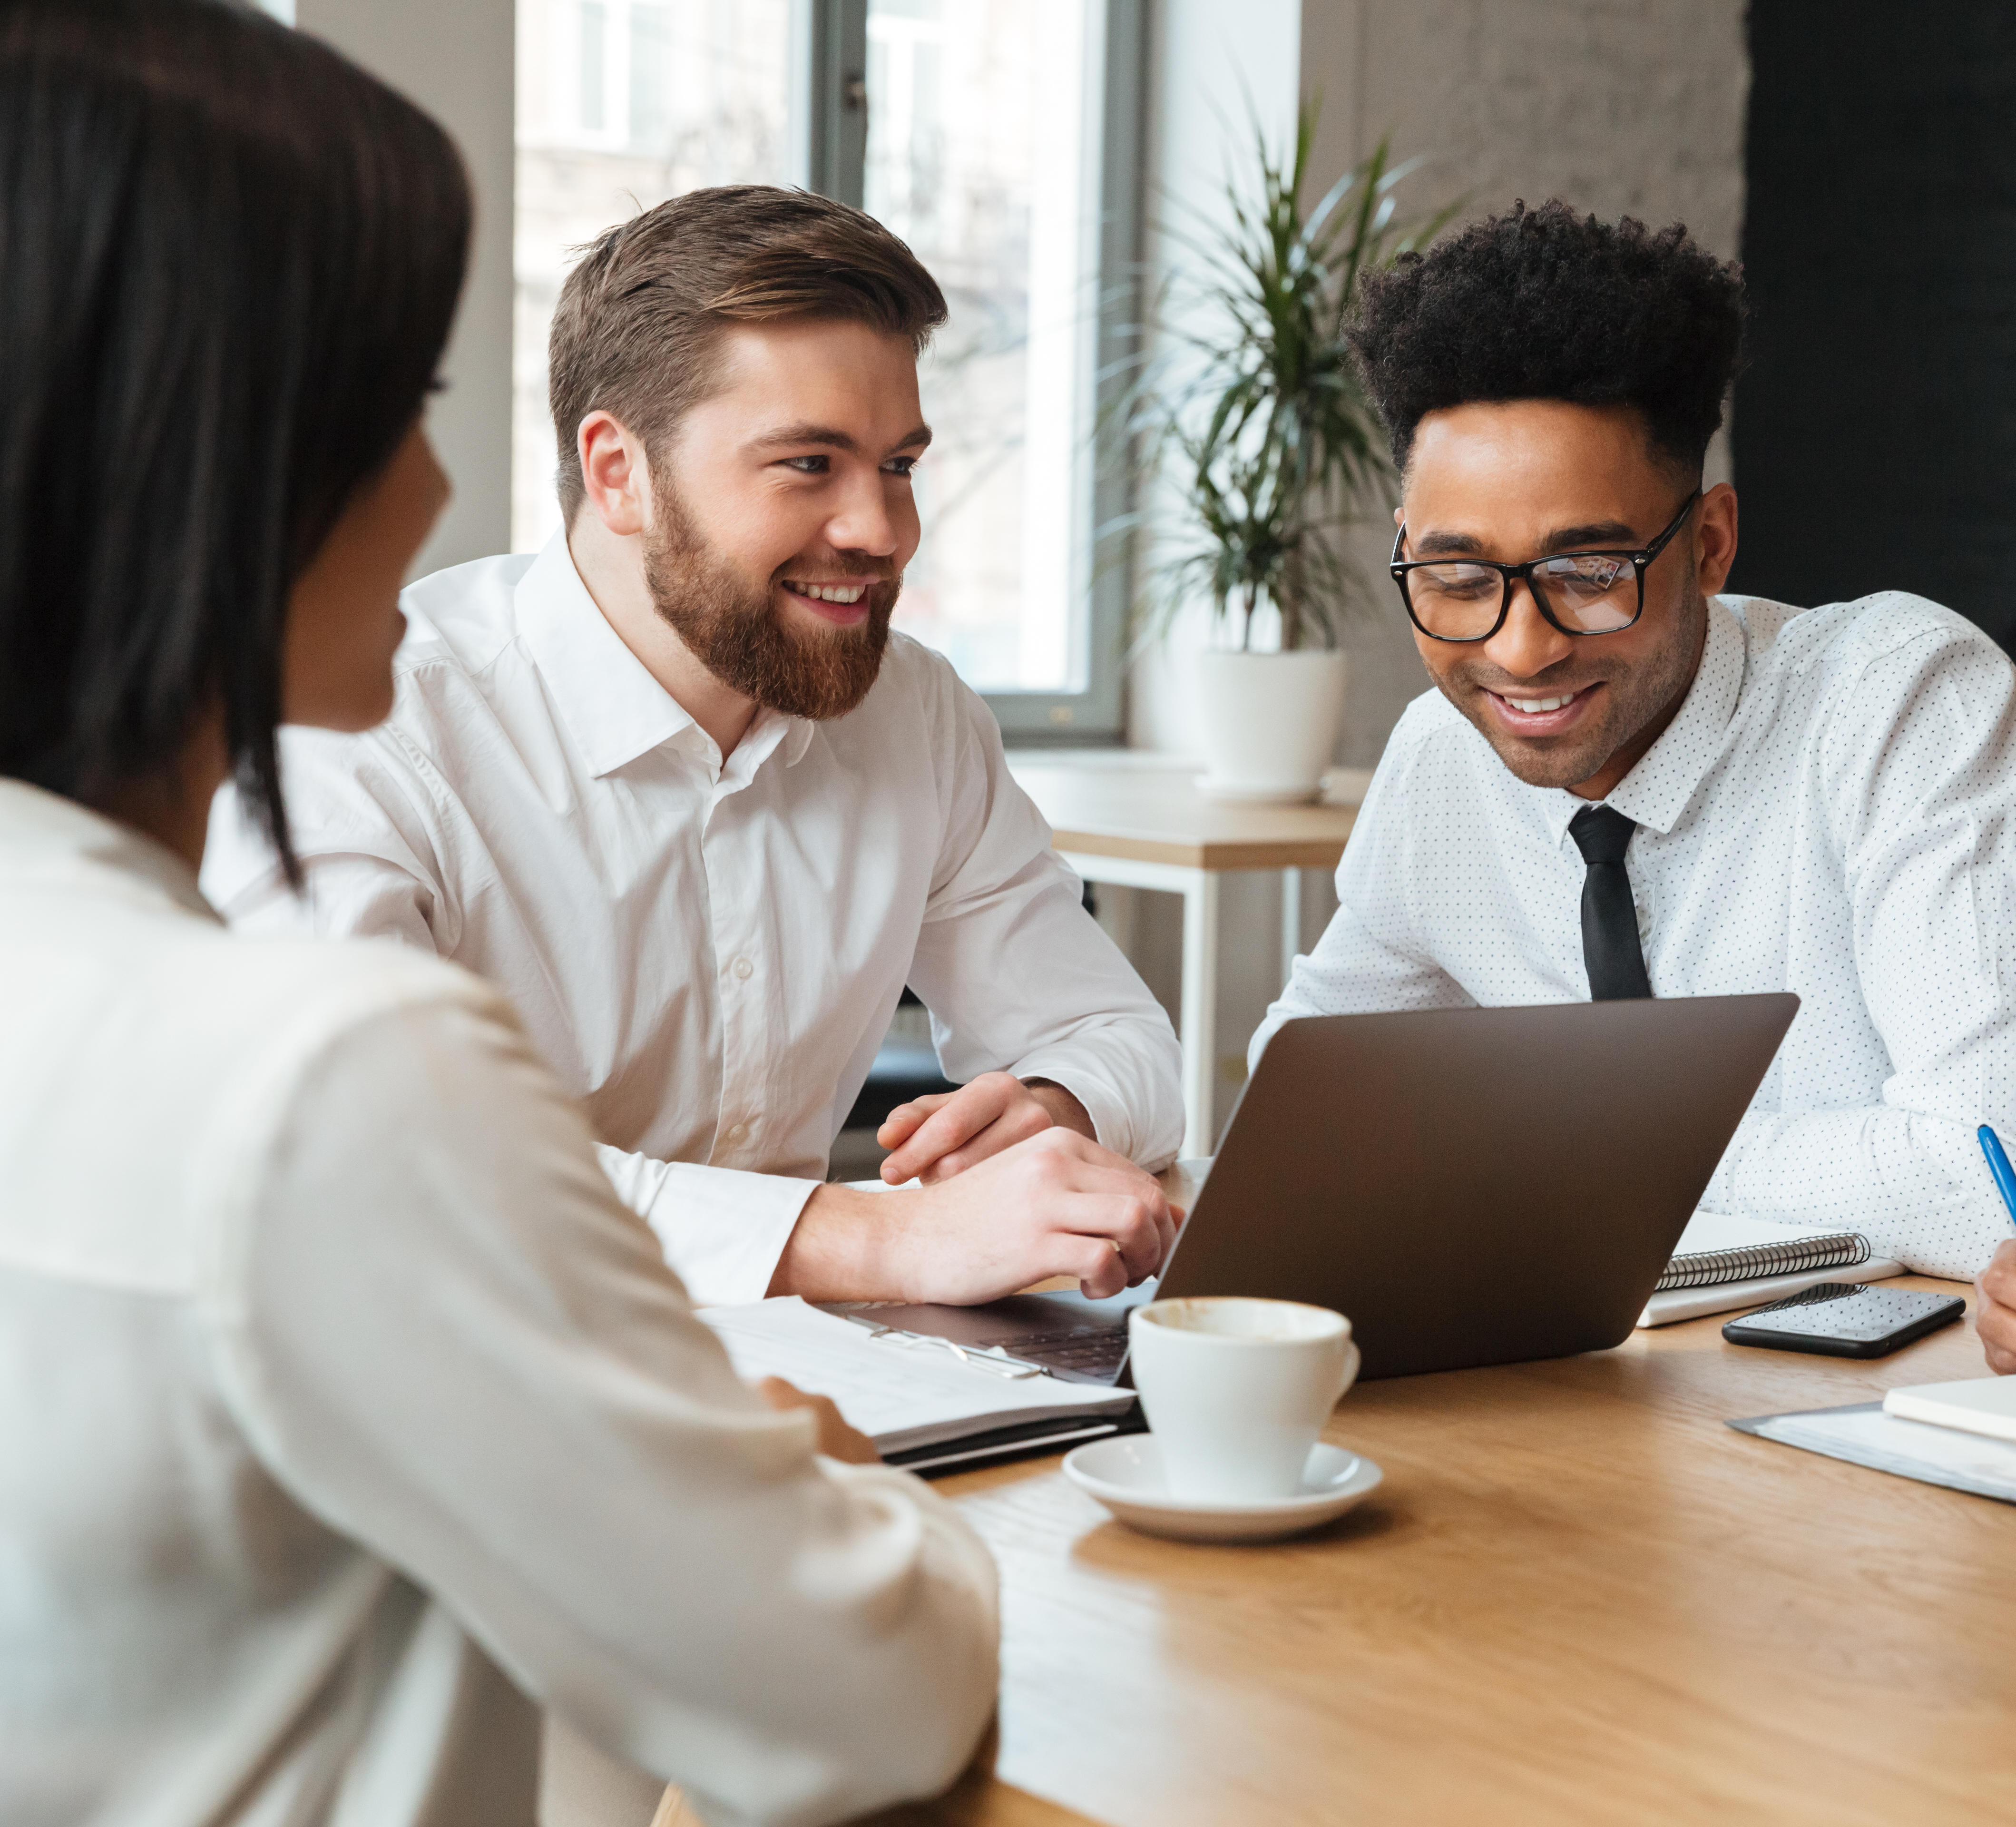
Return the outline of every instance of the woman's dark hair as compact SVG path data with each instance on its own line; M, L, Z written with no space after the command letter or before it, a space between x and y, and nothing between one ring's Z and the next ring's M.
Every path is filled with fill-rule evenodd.
M294 877L275 748L288 593L355 490L388 462L422 408L447 337L466 263L471 204L461 160L437 124L326 46L227 0L0 0L0 773L90 803L169 766L215 711L243 792Z
M1464 404L1537 398L1634 408L1643 417L1654 449L1683 470L1697 474L1740 362L1745 308L1741 268L1703 250L1678 223L1655 232L1629 217L1607 225L1553 200L1532 211L1521 203L1365 279L1348 336L1403 470L1419 421L1430 412Z

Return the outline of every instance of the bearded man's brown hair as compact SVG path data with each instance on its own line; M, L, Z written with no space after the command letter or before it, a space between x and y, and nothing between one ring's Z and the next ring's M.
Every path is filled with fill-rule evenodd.
M567 276L553 320L549 344L549 399L558 445L558 492L564 521L571 524L585 496L576 438L582 419L596 409L608 411L656 457L683 416L715 390L720 342L732 326L800 318L861 323L886 334L906 336L920 354L948 311L941 289L902 240L864 212L812 193L761 185L705 188L669 200L603 232Z

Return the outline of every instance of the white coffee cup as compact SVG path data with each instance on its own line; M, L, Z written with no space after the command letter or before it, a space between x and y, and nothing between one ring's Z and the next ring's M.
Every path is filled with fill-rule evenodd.
M1240 1296L1161 1300L1137 1307L1130 1316L1130 1367L1172 1497L1208 1501L1265 1500L1294 1495L1321 1427L1357 1375L1361 1359L1347 1319L1334 1311L1301 1303Z

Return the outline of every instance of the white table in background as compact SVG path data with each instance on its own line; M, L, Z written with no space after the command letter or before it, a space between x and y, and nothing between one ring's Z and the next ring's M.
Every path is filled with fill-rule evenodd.
M1335 870L1370 777L1370 770L1332 769L1322 802L1300 805L1248 804L1208 799L1197 790L1197 763L1126 751L1084 755L1026 750L1010 755L1011 771L1053 828L1055 848L1085 881L1180 894L1184 906L1179 1033L1183 1058L1186 1156L1208 1155L1216 1138L1210 1133L1214 1072L1220 877L1229 870L1278 870L1283 877L1282 964L1283 978L1301 946L1301 871Z

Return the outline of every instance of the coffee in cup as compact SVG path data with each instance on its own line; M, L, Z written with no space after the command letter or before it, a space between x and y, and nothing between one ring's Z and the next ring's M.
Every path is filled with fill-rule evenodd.
M1334 1311L1301 1303L1246 1297L1206 1297L1158 1301L1136 1308L1131 1315L1129 1368L1161 1458L1170 1495L1204 1501L1266 1501L1294 1495L1322 1425L1357 1375L1360 1360L1348 1320Z

